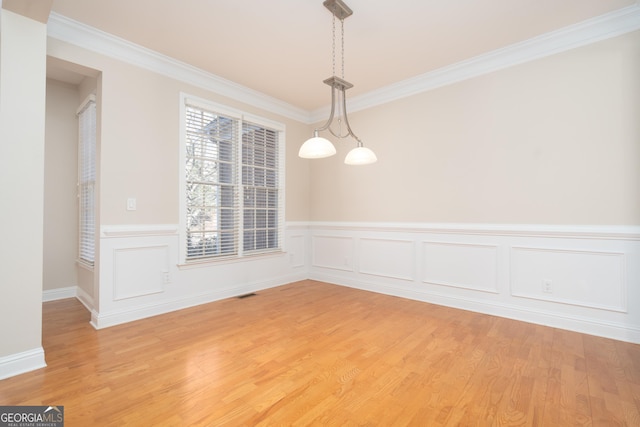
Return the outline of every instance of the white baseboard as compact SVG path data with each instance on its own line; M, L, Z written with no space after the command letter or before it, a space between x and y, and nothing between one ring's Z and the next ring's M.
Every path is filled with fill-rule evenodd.
M35 349L2 357L0 357L0 380L42 368L46 366L44 355L44 349L41 347Z
M48 290L43 290L43 302L47 302L52 301L76 297L77 291L77 286L72 286L68 287Z
M89 295L86 291L79 287L77 287L77 292L75 296L85 307L88 311L92 311L94 307L94 304L93 297Z

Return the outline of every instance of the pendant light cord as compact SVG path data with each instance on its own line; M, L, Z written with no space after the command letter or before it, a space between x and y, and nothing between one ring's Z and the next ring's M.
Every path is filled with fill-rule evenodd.
M334 11L332 22L332 75L336 75L336 16ZM344 53L345 49L344 30L344 18L340 18L341 28L341 78L345 80L345 66Z
M345 80L345 73L344 48L344 43L345 45L344 38L344 18L340 18L341 24L341 59L342 73L341 78Z

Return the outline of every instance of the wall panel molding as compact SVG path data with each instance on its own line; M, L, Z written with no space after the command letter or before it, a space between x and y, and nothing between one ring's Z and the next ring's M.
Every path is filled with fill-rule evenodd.
M113 301L164 292L164 285L170 283L169 260L169 245L153 245L151 246L143 246L113 249Z
M359 241L359 272L365 274L403 280L414 281L416 276L415 271L416 243L411 240L388 239L372 238L361 238Z
M221 299L257 291L266 288L307 279L310 258L308 227L297 223L291 226L284 224L285 252L281 252L243 257L230 261L199 263L187 266L179 265L179 243L178 224L146 225L126 224L101 227L99 246L99 288L91 301L82 301L91 311L91 324L98 329Z
M625 277L625 254L620 252L611 252L515 246L511 248L511 292L513 296L536 299L621 312L627 312L627 285Z
M291 234L288 239L286 250L289 254L291 266L295 268L301 268L306 266L306 261L305 261L307 253L306 249L306 238L305 234Z
M346 271L353 271L353 257L355 245L355 238L336 235L312 235L312 260L311 264L316 267L327 268Z
M469 243L458 243L435 241L423 241L423 274L422 281L426 283L494 293L498 293L498 246L494 245Z
M436 224L313 222L308 224L311 239L316 242L310 249L314 260L329 258L332 262L311 262L308 278L345 286L541 324L621 340L640 343L640 306L630 302L640 300L640 287L634 285L640 282L640 226L579 226L488 224ZM341 268L342 257L351 252L353 269ZM543 292L543 280L551 280L551 292ZM330 239L344 244L325 244Z

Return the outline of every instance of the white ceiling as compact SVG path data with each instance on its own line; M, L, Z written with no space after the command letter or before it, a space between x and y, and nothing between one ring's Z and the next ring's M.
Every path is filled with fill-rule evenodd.
M317 0L54 0L52 11L181 61L309 111L315 110L329 103L329 88L321 82L332 74L331 47L332 14ZM485 53L637 3L631 0L344 0L355 13L345 20L345 79L355 84L347 95L356 96Z

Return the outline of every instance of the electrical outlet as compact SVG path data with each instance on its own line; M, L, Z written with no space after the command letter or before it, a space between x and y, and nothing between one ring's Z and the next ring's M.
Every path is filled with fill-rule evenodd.
M545 293L552 293L553 291L552 285L552 281L549 279L543 279L542 284L542 291Z
M169 284L171 281L171 277L169 272L164 272L162 273L163 283L165 284Z

